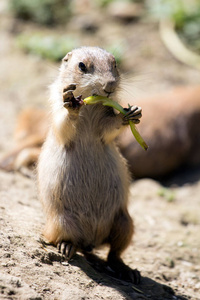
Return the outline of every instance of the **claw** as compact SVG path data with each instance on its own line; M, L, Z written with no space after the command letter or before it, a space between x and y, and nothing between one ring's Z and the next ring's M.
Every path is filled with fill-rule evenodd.
M128 121L129 120L133 121L133 123L135 119L136 120L142 117L142 115L140 112L139 114L126 116L125 115L124 120Z
M74 255L76 252L76 247L72 244L69 242L62 241L62 242L58 244L58 251L64 256L65 256L68 261L71 260L71 259Z
M132 113L132 112L136 112L135 111L140 109L141 112L141 108L134 105L132 106L131 107L129 103L128 105L129 107L124 109L127 111L126 115L128 115Z
M76 89L76 85L77 84L73 83L69 85L63 89L63 93L68 92L66 91L72 90L72 91Z
M68 261L71 260L71 259L74 255L76 252L76 247L72 245L69 245L68 250L68 254L67 252L66 258Z
M134 283L135 284L136 284L140 283L141 277L140 272L136 269L132 269L128 266L124 264L122 260L117 256L110 253L108 256L108 265L114 273L116 277L122 280Z
M141 277L140 273L137 269L133 269L135 270L132 270L134 281L132 281L136 284L139 284L141 280Z
M141 107L134 106L130 106L129 104L129 108L128 108L124 110L128 112L124 115L123 120L126 122L124 123L128 123L129 120L135 123L136 124L140 123L140 120L139 120L142 116L142 111Z
M72 84L63 90L63 105L66 109L71 108L74 110L78 111L79 109L83 104L82 95L80 95L75 98L73 92L73 91L76 87L76 85L74 84Z
M73 91L72 90L67 90L69 91L65 91L63 94L63 100L64 102L68 101L68 102L74 98Z

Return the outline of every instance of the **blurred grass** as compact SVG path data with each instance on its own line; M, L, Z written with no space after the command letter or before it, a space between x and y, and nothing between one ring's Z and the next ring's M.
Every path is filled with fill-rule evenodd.
M40 24L45 25L50 25L66 23L67 19L73 15L73 11L74 5L79 5L77 0L75 4L72 0L9 0L10 9L14 15L16 17L20 19L33 21ZM90 5L98 8L105 7L113 2L144 2L144 0L90 0ZM83 1L80 1L80 6L83 6Z
M124 57L124 53L125 51L123 45L122 45L119 43L114 43L106 47L106 50L114 55L116 61L118 66L120 66L121 65L123 60L122 58Z
M17 37L17 45L26 52L40 56L40 57L54 61L59 61L65 56L67 52L71 51L74 48L78 47L78 43L74 38L67 36L61 36L63 37L57 36L47 36L40 33L38 33L30 36L28 35L22 34Z
M72 0L10 0L9 4L11 12L12 12L14 16L20 19L25 20L33 21L42 25L50 25L62 23L66 23L68 17L69 18L71 14L71 6Z
M176 198L176 196L175 191L172 190L168 188L162 188L158 191L158 195L163 198L168 202L174 202Z
M193 51L199 54L200 52L200 0L140 0L90 0L91 7L95 6L98 11L99 9L99 14L106 10L107 5L113 2L145 2L147 7L146 14L152 16L157 20L164 19L166 18L172 20L175 24L176 31L183 42L185 44ZM33 21L42 25L48 26L56 24L67 24L68 19L73 19L75 7L79 5L78 0L74 2L70 0L9 0L10 8L13 15L18 18L29 21ZM65 53L73 48L78 46L78 43L72 39L64 37L56 38L52 36L43 37L45 36L35 34L30 37L21 34L18 38L18 45L27 52L33 53L48 59L57 61L65 55ZM122 62L120 57L123 52L120 48L115 55L118 63ZM113 53L115 45L111 45L109 51ZM80 1L80 5L83 4L83 1Z
M66 53L71 51L71 50L80 46L78 40L68 36L64 36L60 37L61 36L45 35L40 33L36 33L31 35L26 34L22 34L18 35L17 40L17 46L23 50L24 52L32 54L37 55L42 58L44 58L53 61L60 61L66 54ZM122 62L122 59L124 50L123 47L116 44L112 44L108 46L107 45L106 50L114 55L117 63L119 66Z
M134 3L132 2L140 3L145 1L143 0L96 0L92 1L98 6L103 7L105 7L111 3L116 2L130 2Z
M165 19L169 19L175 23L175 28L177 33L183 42L185 44L192 50L200 54L200 0L175 0L177 1L171 0L146 0L146 5L147 3L148 10L155 18L160 20Z

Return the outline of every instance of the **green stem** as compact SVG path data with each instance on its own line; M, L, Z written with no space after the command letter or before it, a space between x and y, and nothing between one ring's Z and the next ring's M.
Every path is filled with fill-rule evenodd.
M124 115L126 114L126 112L122 106L118 103L108 98L101 96L91 96L89 97L88 97L83 100L85 104L93 104L101 102L104 106L108 106L112 107L117 110ZM129 124L132 132L136 140L141 146L144 150L147 150L148 148L147 144L145 142L139 133L135 125L132 121L129 120Z

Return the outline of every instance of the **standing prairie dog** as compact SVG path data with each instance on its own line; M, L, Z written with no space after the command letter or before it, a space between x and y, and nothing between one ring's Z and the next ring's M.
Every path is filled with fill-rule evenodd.
M49 242L59 246L65 256L69 260L77 250L85 253L89 252L94 248L107 243L110 247L107 262L109 266L119 278L138 283L140 278L139 272L130 268L124 264L120 256L130 243L133 233L133 222L127 211L128 194L130 178L125 161L120 154L115 144L115 139L126 126L131 118L137 124L141 115L141 108L135 107L129 107L126 115L116 114L112 108L106 107L101 104L83 105L80 95L84 98L93 95L111 96L115 100L115 95L120 83L120 78L114 56L99 47L83 47L74 50L66 55L63 60L58 77L51 87L50 92L51 114L52 124L40 155L38 166L38 174L39 194L46 216L46 223L44 235Z

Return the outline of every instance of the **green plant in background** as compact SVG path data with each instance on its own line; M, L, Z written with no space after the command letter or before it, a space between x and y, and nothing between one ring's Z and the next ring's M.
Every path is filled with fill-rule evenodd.
M106 47L106 50L112 54L114 55L116 61L118 66L120 66L122 63L123 58L122 60L123 56L124 58L124 47L122 45L115 43L117 44L111 44L111 45Z
M198 3L196 0L196 9L194 9L190 11L189 10L184 14L183 15L179 22L176 22L176 28L178 33L180 37L186 45L187 44L190 48L190 49L200 54L200 4L199 0Z
M34 34L31 36L23 34L22 34L18 36L17 41L18 46L28 53L32 53L37 55L43 58L48 59L54 61L59 61L65 56L67 52L71 51L74 48L78 46L78 45L77 41L72 38L68 36L57 37L53 36L48 36L40 34Z
M146 0L146 5L148 9L148 10L152 16L158 19L169 18L175 20L173 19L179 20L177 19L182 18L183 12L184 14L183 4L182 0Z
M10 0L10 8L16 17L26 20L31 20L40 24L47 25L51 25L57 23L64 23L70 15L71 11L71 0Z
M105 7L111 3L114 2L138 2L140 3L145 1L143 0L94 0L94 1L97 5L101 7Z
M59 61L65 56L67 52L71 51L71 50L80 46L78 41L72 37L66 36L59 37L51 35L45 35L40 33L36 33L31 35L29 34L20 34L16 39L17 46L23 50L27 53L30 53L52 61ZM106 50L114 55L117 63L119 66L122 62L122 59L124 51L123 47L119 45L113 44L110 46L106 47Z
M191 1L185 0L146 0L146 4L151 15L155 17L160 20L165 19L169 19L175 24L175 28L178 34L184 43L192 50L200 53L200 0L189 0Z
M174 202L175 200L175 192L172 190L168 188L163 188L165 187L161 188L160 188L158 192L158 195L166 200L168 201L166 202Z

